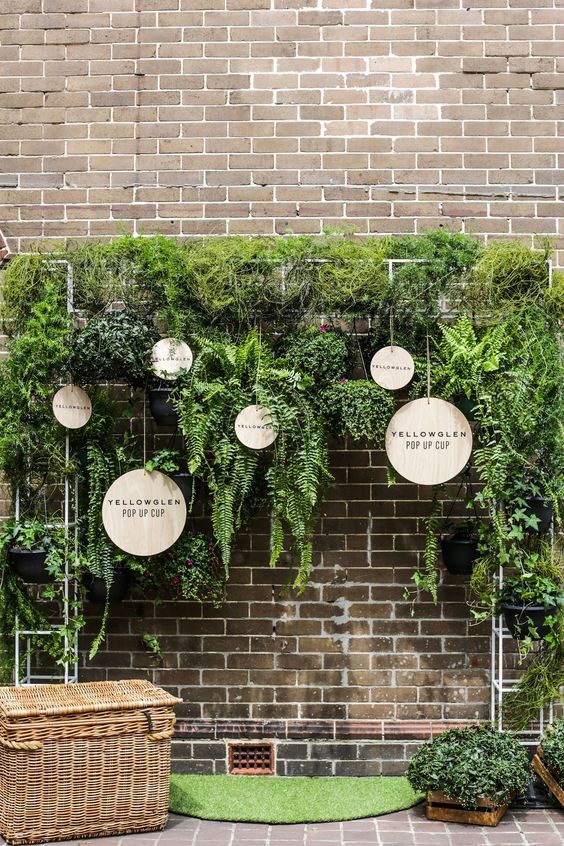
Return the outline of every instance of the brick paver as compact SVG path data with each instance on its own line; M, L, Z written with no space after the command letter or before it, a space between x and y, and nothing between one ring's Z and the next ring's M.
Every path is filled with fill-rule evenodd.
M271 826L259 824L210 822L171 814L166 831L149 834L130 835L120 838L101 838L90 841L67 842L65 846L84 846L90 842L93 846L397 846L491 846L562 846L564 842L564 813L557 810L520 810L508 813L497 828L478 827L430 822L424 818L424 805L408 810L380 817L340 823Z

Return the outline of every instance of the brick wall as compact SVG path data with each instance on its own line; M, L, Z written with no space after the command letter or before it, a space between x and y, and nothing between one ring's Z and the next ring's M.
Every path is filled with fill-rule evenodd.
M430 510L429 489L403 483L387 488L384 454L365 445L336 443L331 453L334 482L324 503L315 541L313 582L301 598L283 596L288 568L268 569L269 516L259 515L239 537L225 605L219 609L194 603L129 601L113 608L107 642L92 665L85 662L82 679L115 678L145 675L183 698L174 755L176 769L197 772L225 772L227 742L243 739L269 739L276 743L278 775L363 775L400 773L419 742L455 724L489 716L489 624L475 626L465 603L466 579L444 573L439 604L419 603L413 608L402 596L423 545L424 519ZM159 635L165 659L156 662L142 647L143 632ZM90 632L96 631L100 616L95 612L88 623ZM449 493L454 496L459 485L452 484Z
M492 236L560 235L558 154L563 152L562 119L564 9L556 0L255 0L8 0L0 4L2 52L0 67L0 223L14 252L40 237L110 236L122 229L173 234L314 232L346 222L359 233L409 232L438 224Z

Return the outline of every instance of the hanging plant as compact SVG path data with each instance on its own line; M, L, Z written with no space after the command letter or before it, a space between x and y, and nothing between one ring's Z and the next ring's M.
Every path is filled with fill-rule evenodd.
M320 326L311 326L298 332L288 334L282 337L276 348L277 355L288 360L299 371L311 377L316 392L322 388L350 375L355 361L354 351L351 336L335 328L331 325L325 323Z
M141 597L154 596L158 601L178 599L203 602L211 602L214 607L219 607L225 598L225 571L218 558L212 540L204 534L185 532L176 544L164 553L144 560L136 559L130 563L136 579L136 591Z
M251 332L242 344L224 344L200 338L200 352L176 403L186 444L189 471L203 480L208 488L214 537L224 565L228 573L234 536L240 528L248 505L252 500L263 476L266 481L266 502L272 510L271 567L277 562L283 550L285 530L290 535L292 548L299 560L298 573L293 584L301 590L307 582L312 560L311 536L323 486L330 479L324 431L309 394L310 381L284 360L274 360L269 343L260 341L256 332ZM237 439L234 426L236 416L244 407L256 403L269 409L272 423L278 435L274 447L266 454L247 449Z
M118 311L91 318L85 326L74 330L69 341L69 367L74 381L78 384L90 384L96 382L103 382L127 384L137 387L144 386L147 380L151 350L159 336L152 324L127 311Z
M393 395L371 381L362 379L354 380L342 379L328 387L320 396L320 411L325 417L328 428L338 437L349 437L354 440L364 439L377 442L373 446L382 445L385 430L394 411L395 404Z

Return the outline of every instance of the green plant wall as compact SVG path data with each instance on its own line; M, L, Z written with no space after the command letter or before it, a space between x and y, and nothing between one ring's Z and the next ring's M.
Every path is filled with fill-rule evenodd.
M353 239L337 232L324 237L214 238L183 242L162 236L124 237L105 243L67 244L14 258L3 275L2 314L10 355L0 364L0 470L23 495L24 513L36 518L43 507L46 480L78 472L85 506L77 571L89 571L110 587L116 570L127 567L142 575L146 562L129 560L104 537L99 511L105 488L117 475L143 463L143 436L130 434L129 417L152 383L148 357L154 339L168 335L188 340L195 354L194 367L177 381L173 395L183 437L181 460L197 480L211 517L212 543L224 566L186 579L192 599L196 585L206 585L207 595L221 596L234 536L248 516L264 506L272 516L270 563L288 567L288 584L301 592L312 575L312 544L317 513L331 476L327 448L328 437L361 439L378 448L399 399L367 378L371 354L391 340L408 348L417 362L410 398L426 394L426 347L430 345L432 393L455 403L466 397L476 413L473 477L478 484L471 504L479 513L480 556L472 580L472 611L479 621L496 610L496 574L500 564L519 579L547 578L561 594L562 576L558 554L535 534L524 505L528 494L537 492L554 503L558 524L562 494L562 365L558 335L564 300L562 274L549 272L549 244L537 251L515 241L485 244L473 237L436 230L417 236ZM562 615L560 610L540 645L530 636L521 647L533 656L528 698L536 706L553 699L562 678ZM64 432L52 418L50 403L54 391L72 377L93 395L94 413L88 426L72 435L71 463L64 460ZM240 409L254 401L270 406L278 435L276 445L261 455L247 450L236 439L232 422ZM429 517L425 554L413 580L414 600L425 590L435 597L440 575L438 564L442 490L435 491L437 507ZM0 595L5 613L2 644L9 640L16 601L32 615L41 610L10 572L4 544ZM54 259L72 264L76 315L67 317L65 271ZM111 402L113 383L125 384L131 392L131 405ZM515 698L515 725L531 718L521 690ZM108 605L93 652L102 640Z

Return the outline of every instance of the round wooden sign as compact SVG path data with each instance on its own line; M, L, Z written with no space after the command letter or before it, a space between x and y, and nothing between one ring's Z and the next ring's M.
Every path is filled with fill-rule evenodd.
M52 401L53 413L56 419L65 427L71 429L77 429L82 427L88 423L92 413L92 406L90 398L86 392L81 388L75 385L67 385L58 390Z
M472 432L466 417L453 405L439 398L422 398L408 403L397 411L388 425L385 440L386 451L391 464L402 477L417 484L431 485L446 482L458 474L468 462L472 449Z
M177 340L173 338L163 338L152 347L151 362L152 370L159 378L171 380L175 379L180 371L185 370L190 370L193 362L193 355L191 349L185 342Z
M150 556L163 552L175 543L184 529L187 514L185 499L178 485L168 476L158 471L148 472L142 468L125 473L112 483L105 496L102 508L102 518L106 532L116 546L128 553L140 556Z
M272 426L270 410L266 407L257 405L249 405L238 414L235 423L235 432L240 442L251 449L260 450L270 446L276 439L278 434Z
M410 353L402 347L394 346L387 346L377 351L371 360L370 369L373 380L382 387L389 390L397 390L407 385L412 379L415 369L414 361Z

